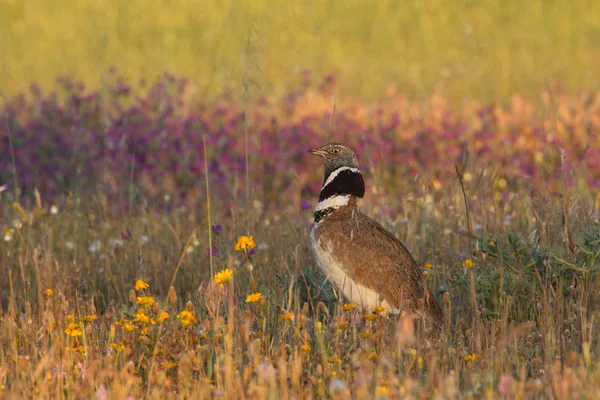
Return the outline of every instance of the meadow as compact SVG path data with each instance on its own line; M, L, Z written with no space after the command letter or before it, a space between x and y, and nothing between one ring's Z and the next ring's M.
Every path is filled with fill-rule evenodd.
M337 1L197 0L147 1L2 0L0 8L0 399L320 398L489 399L600 399L600 272L600 90L596 73L600 60L600 8L590 1L444 1ZM314 209L322 182L322 164L306 150L333 141L347 143L358 153L367 188L359 207L401 239L411 251L445 313L446 325L438 336L426 336L407 319L359 308L340 297L314 264L309 238Z
M0 247L0 397L5 398L400 398L597 398L600 393L598 322L599 313L600 195L599 94L570 96L553 86L541 93L538 105L517 96L505 107L470 102L458 107L435 91L426 99L414 102L398 91L377 102L335 101L336 78L313 81L309 73L278 102L253 97L242 104L225 91L209 103L189 99L190 82L170 75L135 90L113 71L110 85L99 91L68 79L59 79L59 89L51 93L34 86L28 95L15 96L6 102L0 132L3 154L0 163L2 241ZM444 310L447 324L439 337L425 338L405 319L364 312L340 298L320 274L312 258L308 235L322 177L321 165L305 151L326 141L343 141L357 149L368 186L360 207L402 239L413 253Z

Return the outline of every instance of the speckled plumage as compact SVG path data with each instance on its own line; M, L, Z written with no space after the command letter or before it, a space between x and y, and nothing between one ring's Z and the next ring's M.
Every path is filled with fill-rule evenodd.
M350 300L366 308L381 304L395 314L405 309L430 320L438 328L443 325L443 313L434 296L424 282L423 273L400 240L378 223L359 211L356 199L364 194L364 185L360 176L361 187L348 185L349 180L358 183L358 177L335 176L335 172L341 168L352 167L360 174L356 157L350 148L337 144L330 144L310 151L324 158L326 173L321 193L328 193L328 197L320 196L320 206L315 216L316 223L311 233L311 239L315 256L320 267L340 291ZM327 152L333 148L338 148L347 153L346 162L335 160L337 153L333 154ZM347 202L331 202L331 196L348 196ZM331 204L342 204L324 212L323 206L328 199ZM333 180L326 181L329 176L334 176ZM336 183L337 179L346 181Z

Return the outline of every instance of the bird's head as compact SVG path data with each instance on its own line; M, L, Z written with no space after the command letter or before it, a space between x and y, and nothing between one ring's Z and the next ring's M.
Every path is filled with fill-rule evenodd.
M354 151L349 147L345 145L337 143L331 143L318 147L309 149L308 151L313 154L318 155L322 160L325 166L325 170L326 174L335 170L341 167L348 167L360 169L357 157Z

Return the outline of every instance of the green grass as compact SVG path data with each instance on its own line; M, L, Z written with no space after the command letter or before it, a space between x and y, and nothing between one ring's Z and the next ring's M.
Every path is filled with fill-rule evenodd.
M414 2L376 1L302 1L284 2L261 0L217 1L127 1L59 0L54 2L7 0L0 3L0 89L6 97L25 90L32 81L50 89L57 74L74 76L94 86L102 85L109 67L114 66L135 84L141 77L151 80L166 70L189 78L196 86L195 94L203 98L229 87L241 96L245 74L253 83L251 92L263 95L280 95L290 82L300 82L303 69L312 70L317 78L332 73L338 78L339 97L382 98L391 86L414 97L424 96L437 88L456 101L467 98L488 101L504 101L517 92L535 98L548 82L558 79L569 93L599 90L595 68L600 62L600 9L589 0L561 1L532 0L528 2L487 0L438 2L430 0Z

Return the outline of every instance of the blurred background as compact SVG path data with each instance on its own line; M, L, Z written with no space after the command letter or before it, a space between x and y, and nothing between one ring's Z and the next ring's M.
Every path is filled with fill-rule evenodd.
M199 97L206 98L231 88L233 95L243 95L245 87L266 96L280 96L308 70L318 77L333 75L337 78L339 96L378 99L395 89L415 99L428 95L435 89L456 102L467 98L487 102L504 102L515 93L535 99L546 85L558 80L568 94L598 90L597 68L600 63L600 8L591 0L556 1L550 0L513 1L481 0L421 1L305 0L295 1L239 0L102 1L92 0L1 0L0 7L0 88L4 99L26 90L34 82L45 88L54 88L56 76L68 76L94 87L102 86L111 66L127 79L127 84L135 86L141 78L151 81L166 71L189 80Z

